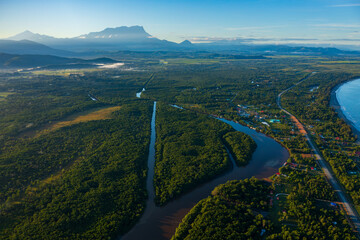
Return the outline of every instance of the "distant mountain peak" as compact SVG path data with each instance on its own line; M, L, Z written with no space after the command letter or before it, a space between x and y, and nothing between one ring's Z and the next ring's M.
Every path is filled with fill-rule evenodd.
M120 40L118 39L125 40L148 38L152 36L146 32L142 26L129 26L131 27L124 26L120 26L122 27L111 28L107 28L99 32L90 32L89 34L85 34L78 37L76 38L85 39L113 39Z
M10 40L25 40L36 41L40 41L44 40L53 39L53 37L45 35L41 35L41 34L34 33L28 30L25 30L25 31L13 36L8 38Z
M19 34L35 34L31 32L32 31L26 30L23 32Z
M179 44L181 45L186 46L190 46L193 44L188 40L184 40L184 41Z
M102 31L120 31L118 30L123 31L121 30L130 31L140 31L145 32L144 28L142 28L144 27L139 25L136 25L132 26L123 26L112 28L107 28Z

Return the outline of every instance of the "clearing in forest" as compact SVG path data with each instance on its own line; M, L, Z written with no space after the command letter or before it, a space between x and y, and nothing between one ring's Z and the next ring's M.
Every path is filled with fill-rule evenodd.
M118 106L113 106L115 107L109 107L87 113L86 115L77 115L76 117L72 116L65 120L52 123L52 124L42 131L41 130L40 134L46 132L53 131L63 127L69 126L83 122L85 122L97 120L102 120L111 119L111 113L120 109L122 107Z
M105 107L87 110L82 112L75 113L61 120L52 122L44 125L44 126L26 131L21 134L20 137L37 137L43 134L51 132L63 127L65 127L84 122L99 120L111 119L111 114L116 111L120 110L121 106L114 106L110 107Z

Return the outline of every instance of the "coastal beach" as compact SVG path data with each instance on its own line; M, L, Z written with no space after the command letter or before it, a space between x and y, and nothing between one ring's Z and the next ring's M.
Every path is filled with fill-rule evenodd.
M337 91L344 85L349 83L353 81L359 81L359 79L353 79L355 80L348 81L344 83L338 85L332 89L330 97L330 106L333 107L339 116L341 118L350 126L354 134L357 139L356 142L359 143L360 143L360 132L353 122L347 118L343 111L342 112L341 106L338 100L337 95Z

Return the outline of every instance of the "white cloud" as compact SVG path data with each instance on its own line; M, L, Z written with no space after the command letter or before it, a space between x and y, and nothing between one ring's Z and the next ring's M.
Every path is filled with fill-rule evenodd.
M225 28L225 30L230 31L234 31L249 30L254 30L263 29L266 27L231 27L229 28Z
M188 39L194 43L212 43L216 42L220 44L257 44L255 45L262 44L291 44L308 46L318 46L322 45L327 46L333 45L360 46L360 39L355 37L351 38L336 38L328 36L324 36L320 38L289 38L267 37L262 38L258 37L250 38L252 37L239 37L235 38L219 37L197 37L193 37Z
M225 30L230 31L235 31L252 30L264 30L278 28L282 28L287 26L284 25L277 25L273 26L249 26L237 27L233 27L225 28Z
M242 43L264 42L274 42L272 41L282 42L305 41L305 42L310 41L316 41L319 39L313 38L285 38L265 37L237 37L233 38L229 37L191 37L190 40L192 42L199 42L197 43L204 42L216 42L220 41L220 42L224 41Z
M322 27L337 28L360 28L360 25L358 24L349 24L333 23L330 23L326 24L314 24L310 26L318 27Z
M347 4L333 5L330 7L360 7L360 3L357 3L353 4Z

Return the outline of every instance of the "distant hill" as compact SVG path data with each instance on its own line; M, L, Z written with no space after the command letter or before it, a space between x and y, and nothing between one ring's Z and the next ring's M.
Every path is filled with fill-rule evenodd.
M142 26L135 26L129 27L121 26L123 27L111 28L106 28L105 30L98 32L93 32L79 36L77 39L85 39L102 40L123 41L141 41L148 38L152 38L151 35L146 32Z
M239 44L233 43L230 41L217 41L219 42L207 43L201 43L193 44L196 48L208 51L215 51L236 52L240 54L245 54L256 55L260 54L273 55L280 55L284 54L287 55L289 54L294 55L321 55L326 56L349 55L360 55L360 51L353 51L341 50L337 48L329 47L318 47L298 46L276 45Z
M4 53L13 54L33 54L48 55L67 56L71 56L74 54L72 52L51 48L42 44L28 40L22 40L18 41L12 40L0 40L0 52Z
M44 35L42 35L26 31L9 38L9 40L32 40L42 44L44 44L53 48L63 49L71 51L75 51L79 52L97 50L105 51L124 50L168 50L177 48L179 44L170 41L162 40L152 36L146 32L142 26L133 26L129 27L123 26L122 27L112 28L107 28L99 32L93 32L72 38L56 38Z
M30 31L27 30L23 32L8 38L8 40L18 40L16 41L23 40L28 40L38 42L43 42L51 40L55 39L53 38L55 37L33 33Z
M62 68L73 68L87 67L91 66L94 67L94 64L110 64L118 62L109 58L101 58L89 60L80 59L76 58L67 58L48 55L16 55L12 54L0 53L0 68L5 69L31 68L40 67L51 67L58 68L57 65L61 65Z
M55 49L63 49L68 51L77 52L78 56L84 53L92 53L91 55L105 55L110 52L119 51L181 51L185 52L198 51L225 52L237 55L274 55L285 54L308 55L326 55L330 56L343 55L360 55L360 52L352 51L340 50L336 48L326 47L295 46L279 45L268 45L246 44L242 41L238 39L230 40L222 40L209 43L192 43L186 40L178 44L173 42L159 39L146 32L142 26L133 26L129 27L123 26L122 27L108 28L98 32L92 32L72 38L56 38L26 31L9 38L6 40L20 40L19 45L18 47L2 47L0 42L0 52L19 54L47 54L61 56L77 56L62 52ZM32 48L21 46L20 43L26 44L23 40L27 40L34 41L42 45L42 50L39 45Z
M192 43L188 40L184 40L184 41L179 44L179 45L184 46L192 46Z
M177 58L200 59L268 59L262 55L247 55L233 54L217 53L206 51L193 51L120 51L109 53L109 57L116 59L129 59L144 58L161 60L166 59Z
M266 53L279 54L285 54L306 55L327 55L331 56L338 55L342 55L347 54L345 55L359 54L359 52L355 51L349 51L341 50L336 48L322 47L313 47L297 46L275 45L265 45L261 46L254 46L247 48L253 51Z

